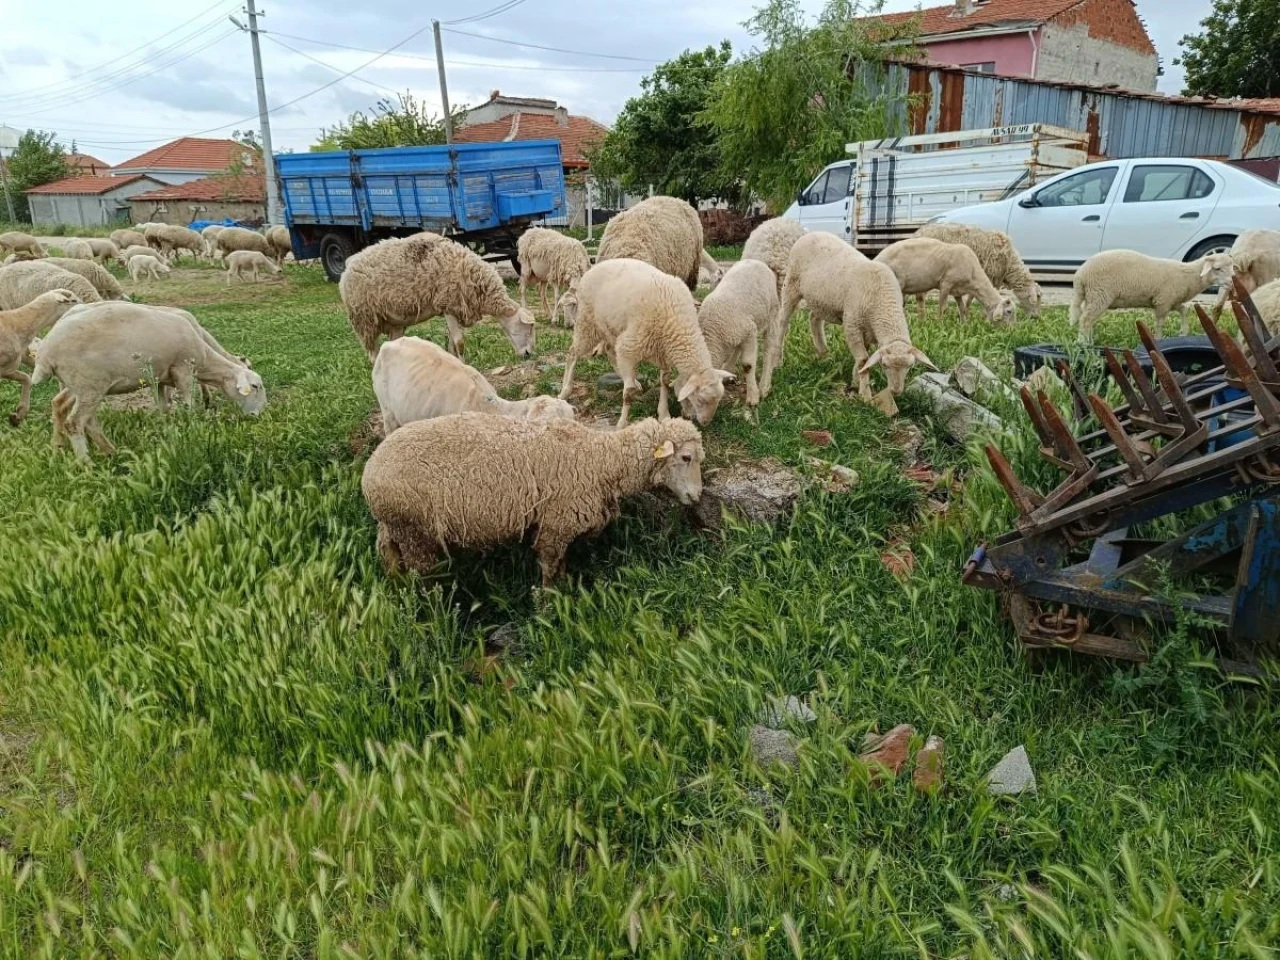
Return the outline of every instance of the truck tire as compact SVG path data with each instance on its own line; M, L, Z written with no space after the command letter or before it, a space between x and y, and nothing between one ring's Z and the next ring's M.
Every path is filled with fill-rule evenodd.
M355 245L349 237L339 233L328 233L321 239L320 248L320 259L327 278L331 282L337 283L340 279L348 258L355 253Z

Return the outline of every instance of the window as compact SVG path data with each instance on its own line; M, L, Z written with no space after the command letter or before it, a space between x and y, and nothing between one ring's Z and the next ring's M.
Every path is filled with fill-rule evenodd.
M1038 205L1044 207L1079 206L1099 205L1105 203L1117 173L1117 167L1105 167L1085 171L1069 176L1046 187L1034 196Z
M828 175L827 171L823 171L815 180L804 193L801 200L802 205L816 205L822 203Z
M972 72L986 74L995 74L996 70L996 63L992 61L976 63L961 64L961 69Z
M823 202L828 204L842 201L848 196L852 168L851 164L830 169Z
M1203 199L1214 192L1216 185L1210 177L1198 168L1180 165L1145 165L1135 167L1125 191L1124 202L1129 203Z

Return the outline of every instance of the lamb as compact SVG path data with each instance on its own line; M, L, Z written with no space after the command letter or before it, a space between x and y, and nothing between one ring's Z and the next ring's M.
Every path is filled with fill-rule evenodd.
M619 499L665 485L683 504L695 503L701 496L704 452L698 430L686 420L644 420L616 432L599 431L570 421L529 422L471 412L412 423L397 430L379 446L363 469L362 491L378 526L377 549L389 574L406 568L427 572L450 547L486 549L504 542L517 542L534 529L533 548L539 560L544 587L565 573L565 552L576 537L601 530L619 515Z
M75 238L70 238L62 242L61 247L63 258L90 261L94 260L93 249L86 240Z
M704 301L698 311L698 320L714 367L732 371L740 362L746 382L746 403L749 409L757 406L760 398L756 372L761 337L767 347L774 339L773 327L777 317L779 302L775 275L768 265L758 260L744 259L729 269L717 287Z
M146 238L143 233L138 230L130 229L120 229L113 231L110 235L111 241L116 244L118 250L122 251L131 246L147 246Z
M221 251L217 244L217 236L226 228L220 225L212 224L205 227L201 232L204 241L206 258L213 259L221 255Z
M123 263L127 266L130 260L136 256L144 256L155 257L158 251L148 245L133 245L122 250L120 256Z
M102 298L90 282L83 277L41 260L11 264L0 269L0 309L16 309L37 298L40 294L59 289L71 290L84 304L101 302Z
M916 236L965 245L975 253L987 277L994 287L1008 289L1032 318L1040 316L1042 292L1006 233L958 223L927 224L918 231ZM960 297L960 312L966 319L969 315L970 297Z
M292 251L292 241L288 227L277 225L271 227L266 231L265 238L272 249L272 256L277 265L281 265L286 255Z
M8 251L14 254L26 254L33 258L42 258L48 255L41 244L32 235L18 231L11 231L0 234L0 253Z
M195 231L185 227L167 224L152 224L146 228L144 232L148 245L159 250L165 257L174 256L181 250L188 250L198 259L204 250L204 241L202 236Z
M1094 324L1108 309L1149 307L1155 311L1156 337L1163 336L1164 321L1168 313L1175 310L1181 315L1183 336L1187 333L1189 325L1186 304L1210 286L1231 284L1235 264L1228 253L1210 254L1195 261L1185 262L1150 257L1134 251L1110 250L1091 256L1077 272L1074 279L1074 295L1070 313L1072 322L1078 325L1081 343L1092 343Z
M518 401L502 399L481 374L434 343L417 337L404 337L382 343L373 367L373 385L382 415L384 436L389 435L404 424L464 412L476 412L527 420L574 419L574 409L569 403L554 397L540 396Z
M536 327L533 315L509 297L496 269L468 248L435 234L421 233L407 238L384 240L349 257L338 287L353 329L373 363L375 359L380 335L397 340L409 327L439 315L445 316L452 352L461 358L464 350L464 328L477 324L485 315L496 317L518 354L525 357L533 354Z
M251 282L258 282L260 269L277 275L281 274L281 268L267 256L257 251L247 250L240 250L229 254L226 258L227 271L226 282L229 286L234 275L244 281L247 277L251 278Z
M597 256L597 263L619 258L640 259L684 282L692 293L696 289L705 256L702 225L694 208L685 201L665 196L655 196L642 201L637 205L614 216L606 225Z
M159 280L162 276L167 275L171 272L171 268L161 260L153 256L139 254L131 257L128 261L128 271L132 280L138 282L144 276L148 277L153 280Z
M1250 293L1280 278L1280 231L1258 229L1244 232L1237 237L1230 252L1235 269L1235 275L1240 281L1246 292ZM1215 319L1219 317L1231 290L1231 284L1221 286L1214 310Z
M549 319L554 322L560 313L561 288L568 288L591 268L590 257L582 243L557 231L534 227L522 234L517 243L518 259L521 267L520 292L521 307L527 308L527 286L530 281L536 282L540 290L543 313L547 313L546 288L551 285L553 304Z
M81 301L71 290L56 289L42 294L22 307L0 313L0 378L20 383L21 392L19 404L8 420L14 426L19 426L29 413L32 384L31 378L19 369L19 364L28 358L28 353L36 337L46 329L54 325L63 315Z
M731 373L714 368L700 327L692 295L677 279L642 261L624 258L597 263L579 282L576 294L576 321L573 339L568 353L560 399L569 399L576 362L601 348L608 352L624 386L619 428L627 423L631 403L641 390L636 377L636 363L650 361L659 368L658 418L668 419L668 374L673 368L680 371L675 383L679 403L688 402L699 424L710 423L724 394L724 382L733 378Z
M225 255L242 250L257 251L269 257L273 256L275 252L264 235L252 230L238 227L225 227L217 233L214 239L217 251Z
M67 438L79 459L88 460L86 432L100 451L109 454L115 450L103 433L96 413L105 396L144 389L150 377L163 387L173 387L181 398L193 403L195 383L215 385L247 414L258 415L267 402L261 378L245 365L231 361L211 347L195 326L167 309L124 303L104 303L73 308L41 343L32 380L36 385L55 376L63 387L53 401L54 445L60 447ZM167 404L163 392L160 397L162 407Z
M75 273L87 280L104 300L127 300L128 296L114 276L103 267L93 261L51 257L41 262Z
M118 247L112 240L101 238L89 238L85 240L91 249L94 259L104 264L110 260L120 260L120 251Z
M742 252L742 258L764 262L775 273L777 293L780 297L792 246L807 232L798 221L781 217L765 221L755 228L748 238Z
M988 320L1012 323L1016 315L1016 307L1012 298L1001 294L993 285L983 270L976 254L968 246L927 238L911 238L891 244L876 257L876 261L885 264L893 271L904 294L917 296L920 320L925 318L925 293L935 289L939 290L940 314L945 311L949 297L971 297L983 304Z

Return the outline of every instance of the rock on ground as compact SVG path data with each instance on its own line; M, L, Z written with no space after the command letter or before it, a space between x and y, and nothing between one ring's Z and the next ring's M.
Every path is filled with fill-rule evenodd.
M1019 745L1004 756L987 775L988 792L993 795L1002 795L1037 794L1036 779L1024 746Z
M869 734L864 738L860 760L870 768L872 782L895 779L905 766L909 756L910 743L916 731L911 724L899 724L884 735Z
M919 790L926 793L934 793L942 787L944 776L944 762L945 746L941 737L930 735L925 745L917 754L912 779L913 785Z
M799 764L798 739L788 731L771 729L760 725L756 725L750 728L749 741L752 756L762 768L782 764L794 768Z
M908 393L925 397L934 404L939 421L954 440L963 443L979 428L998 433L1003 430L1003 423L995 414L969 399L951 385L949 375L940 373L924 373L917 377L907 388Z
M696 518L705 528L718 529L722 521L722 510L726 510L745 520L756 522L772 522L790 514L801 491L801 482L792 471L777 461L767 460L759 462L745 461L707 472L701 499L694 509Z
M780 729L784 727L787 720L793 719L808 724L816 721L817 717L813 710L801 700L792 694L783 699L772 698L762 712L762 724L773 729Z

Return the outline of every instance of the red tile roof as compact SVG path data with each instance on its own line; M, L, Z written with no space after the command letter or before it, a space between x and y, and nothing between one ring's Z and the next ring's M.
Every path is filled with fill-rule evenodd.
M552 139L561 141L562 160L564 167L588 167L586 151L605 136L609 128L586 116L569 115L564 125L553 115L516 112L500 120L463 127L456 131L455 138L458 142L495 142Z
M75 170L92 175L96 175L108 171L111 165L91 155L76 153L72 153L65 156L66 163Z
M891 24L907 23L916 17L920 17L920 33L924 36L964 31L981 27L988 27L1010 22L1042 24L1085 0L985 0L976 3L971 0L972 10L967 16L957 16L955 3L903 13L877 15L866 19L878 19Z
M264 178L260 175L247 174L239 176L212 176L180 184L165 186L159 189L132 196L129 200L155 201L172 200L189 200L196 201L258 203L265 202L265 191Z
M101 195L143 179L158 183L152 178L139 174L124 176L73 176L26 190L26 194L66 194Z
M206 139L183 137L117 165L115 169L122 170L146 169L167 170L199 170L216 171L224 169L247 153L255 153L252 149L234 140L226 139Z

